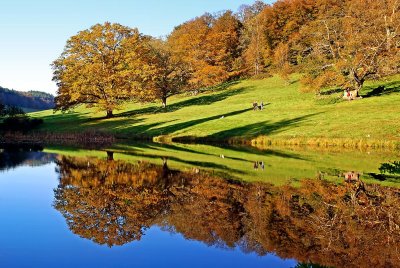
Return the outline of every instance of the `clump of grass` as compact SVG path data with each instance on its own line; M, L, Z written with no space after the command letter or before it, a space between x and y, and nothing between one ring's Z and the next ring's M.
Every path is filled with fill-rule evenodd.
M241 141L241 143L246 143L253 146L257 147L280 146L302 146L325 147L334 147L356 149L371 148L375 149L379 149L400 150L400 142L396 141L388 140L366 139L333 138L318 138L298 137L294 137L282 139L276 138L276 139L264 136L261 136L253 139L249 142ZM239 143L239 141L232 140L232 143Z
M344 101L341 95L334 95L332 96L318 96L316 99L316 104L321 105L331 105L339 103Z

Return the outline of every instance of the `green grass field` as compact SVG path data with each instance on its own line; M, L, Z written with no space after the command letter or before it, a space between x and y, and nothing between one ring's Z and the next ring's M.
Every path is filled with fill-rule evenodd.
M351 101L344 101L340 99L342 92L338 91L326 92L318 97L311 93L300 93L297 77L292 77L294 82L288 85L278 77L274 77L261 80L246 80L234 83L223 89L217 89L194 96L187 96L181 95L170 98L167 113L160 108L160 103L142 104L127 104L124 110L116 111L116 117L112 119L104 119L105 114L94 109L78 108L73 112L64 114L47 111L32 113L31 116L44 118L45 122L41 130L57 132L66 132L92 130L99 130L114 133L126 138L149 137L173 137L202 138L210 140L224 140L235 137L245 140L250 140L264 135L269 138L282 140L289 139L313 138L330 139L354 139L390 141L400 142L400 76L396 76L387 81L368 82L362 92L363 99ZM262 102L266 105L264 111L255 111L251 110L253 101ZM386 89L380 92L377 88L384 85Z

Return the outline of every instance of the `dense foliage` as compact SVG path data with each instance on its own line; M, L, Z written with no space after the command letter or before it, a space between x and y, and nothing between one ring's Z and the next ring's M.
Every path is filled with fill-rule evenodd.
M69 39L62 55L53 63L54 75L53 80L58 84L58 90L56 100L56 109L64 111L83 103L89 106L97 106L106 111L109 118L113 115L113 111L117 108L125 101L131 100L133 96L138 94L143 73L145 73L143 62L143 57L146 53L146 48L144 45L146 37L140 34L137 29L133 29L117 24L106 23L103 25L97 24L88 30L82 31Z
M258 0L252 6L242 6L236 14L230 11L213 14L207 13L177 26L167 38L159 40L141 35L137 30L115 24L94 25L91 29L79 33L68 41L63 53L54 63L54 79L58 84L57 109L65 111L80 104L95 105L107 111L108 116L112 116L112 111L128 100L145 101L160 99L165 107L167 97L180 92L213 86L236 78L278 73L290 84L290 73L295 72L303 73L302 83L305 91L320 92L321 88L334 87L350 91L357 97L366 80L400 73L400 2L396 0L279 0L269 6Z

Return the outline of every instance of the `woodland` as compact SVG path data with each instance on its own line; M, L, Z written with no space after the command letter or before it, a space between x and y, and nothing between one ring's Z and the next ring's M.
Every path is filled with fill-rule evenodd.
M0 99L2 104L7 106L11 106L18 107L27 111L28 112L43 110L54 109L54 96L50 94L38 91L34 91L22 92L1 87L0 88Z
M262 78L277 74L288 84L292 83L291 74L301 74L301 91L320 94L322 89L353 92L354 99L358 98L366 81L391 76L400 73L400 2L396 0L281 0L269 5L257 0L253 5L242 5L237 12L225 11L214 14L207 13L179 25L166 37L160 38L144 35L136 28L132 28L115 23L98 24L73 36L68 40L63 52L53 63L54 79L58 86L55 110L68 111L83 104L89 107L95 107L106 113L107 117L113 117L114 111L123 108L127 102L147 102L160 101L165 109L169 97L184 92L196 95L199 90L242 78Z

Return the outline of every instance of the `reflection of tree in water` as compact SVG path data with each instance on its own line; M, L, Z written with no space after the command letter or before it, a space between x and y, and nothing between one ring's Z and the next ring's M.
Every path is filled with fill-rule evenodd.
M144 229L152 225L152 220L163 211L167 196L162 186L156 187L158 175L162 173L162 168L150 168L145 164L133 165L116 161L105 161L97 159L81 159L62 157L57 161L60 178L60 186L55 191L55 207L63 213L72 231L80 236L88 238L99 244L116 245L121 245L131 241L140 239Z
M239 247L245 252L257 252L260 256L272 251L282 258L294 258L303 263L318 263L328 266L345 267L395 267L400 260L398 245L400 241L400 214L398 210L400 203L400 190L378 186L366 186L360 182L348 183L337 185L318 180L305 180L299 188L287 186L278 187L259 183L247 183L221 179L210 173L170 171L166 165L158 166L141 162L134 164L118 161L111 161L87 158L74 158L62 157L57 162L60 175L60 184L55 193L55 206L66 218L70 229L77 234L101 244L118 245L140 239L145 229L156 224L164 229L181 233L186 239L196 239L210 245L222 247Z

